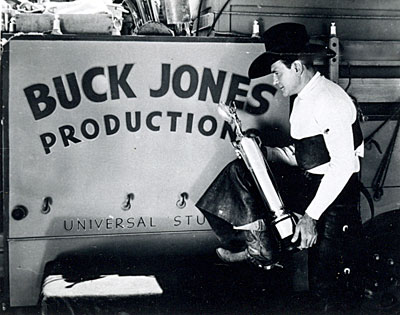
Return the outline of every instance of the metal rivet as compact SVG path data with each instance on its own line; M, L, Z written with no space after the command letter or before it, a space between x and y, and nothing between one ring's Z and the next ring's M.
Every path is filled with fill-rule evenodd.
M344 268L344 274L348 275L348 274L352 273L351 272L350 268Z
M379 254L374 254L374 259L378 261L379 259L380 261L380 257Z
M345 232L348 230L349 226L348 225L344 225L342 229L344 233Z
M16 205L12 211L11 216L12 216L14 220L18 221L24 219L28 214L28 210L25 206L21 205Z

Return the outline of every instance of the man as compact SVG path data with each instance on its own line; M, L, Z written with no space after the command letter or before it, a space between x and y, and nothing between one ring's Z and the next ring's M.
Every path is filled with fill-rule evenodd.
M323 77L312 65L316 59L334 57L334 52L321 45L311 44L305 26L295 23L282 23L272 27L263 34L266 52L254 60L249 69L249 78L257 78L273 73L275 86L281 90L284 96L296 96L290 117L290 133L294 143L291 147L279 148L266 147L268 161L285 162L291 165L297 165L306 172L302 193L304 208L299 203L299 209L291 209L304 214L297 223L292 242L300 241L299 249L309 249L309 286L314 295L324 302L327 309L335 302L342 303L345 292L349 290L349 279L356 279L358 270L357 260L359 244L361 237L361 221L357 206L358 200L358 173L360 169L359 157L363 156L363 140L357 117L357 111L351 99L340 86ZM226 166L201 198L196 205L205 215L225 248L217 248L217 255L226 262L249 261L259 266L267 268L277 262L276 245L273 241L268 223L271 219L267 210L260 201L255 184L241 161L235 160Z

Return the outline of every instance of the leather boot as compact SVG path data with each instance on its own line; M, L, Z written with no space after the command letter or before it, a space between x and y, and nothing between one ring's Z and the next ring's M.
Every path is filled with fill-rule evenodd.
M240 262L245 261L248 259L247 255L247 251L233 252L232 252L229 250L222 248L217 248L216 251L217 254L220 259L225 262L230 263Z
M268 231L256 231L245 231L246 237L246 242L247 248L243 251L237 252L233 252L229 250L222 248L217 248L216 252L219 258L223 261L229 263L233 263L247 261L258 267L263 269L268 270L272 268L277 265L277 261L274 252L275 247L273 242L272 237Z
M246 232L247 255L249 261L258 267L265 269L270 269L273 265L277 263L275 252L276 251L271 233L267 230L263 231L258 231L250 230Z

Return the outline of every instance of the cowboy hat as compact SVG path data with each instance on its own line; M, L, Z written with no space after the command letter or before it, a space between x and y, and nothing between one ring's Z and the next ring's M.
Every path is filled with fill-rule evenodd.
M325 46L317 44L311 44L305 26L297 23L282 23L274 26L265 31L262 38L265 44L266 52L255 59L250 66L248 71L248 75L251 79L261 77L271 73L271 65L277 61L289 56L299 57L302 56L309 55L315 58L333 58L336 54L334 51Z

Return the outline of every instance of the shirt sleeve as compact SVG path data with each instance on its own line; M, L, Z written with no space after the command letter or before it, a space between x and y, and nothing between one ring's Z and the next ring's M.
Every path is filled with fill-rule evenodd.
M323 136L331 159L328 165L327 170L322 179L319 187L314 198L311 202L306 211L307 214L314 219L318 220L322 214L338 196L345 186L354 171L354 162L355 156L353 140L352 123L354 114L349 110L341 110L341 108L334 110L332 108L326 108L316 116L317 124L323 129Z

